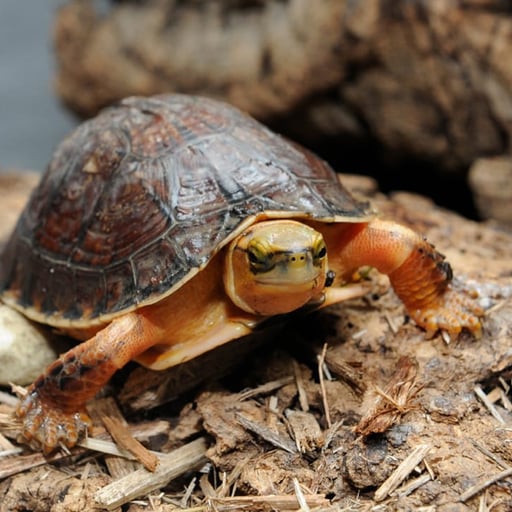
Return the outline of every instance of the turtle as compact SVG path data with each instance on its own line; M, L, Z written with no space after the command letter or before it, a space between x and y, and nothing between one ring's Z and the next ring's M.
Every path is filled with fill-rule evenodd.
M367 285L353 277L362 266L371 266L387 276L410 316L429 336L441 329L454 337L463 329L480 336L483 312L475 299L452 285L452 267L430 242L409 228L379 217L368 202L356 199L342 186L335 171L317 155L274 132L236 107L217 100L182 94L124 98L78 126L58 146L18 221L0 256L0 298L35 322L46 324L80 341L48 367L27 390L16 411L24 442L47 453L62 445L73 447L91 424L84 407L120 368L132 360L154 370L165 369L191 359L222 344L246 336L269 319L304 309L316 309L367 293Z

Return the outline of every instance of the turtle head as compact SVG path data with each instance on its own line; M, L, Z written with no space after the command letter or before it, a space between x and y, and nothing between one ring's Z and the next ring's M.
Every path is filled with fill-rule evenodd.
M227 250L224 278L226 292L237 306L247 312L267 316L291 312L311 301L320 299L325 285L327 265L327 249L322 235L312 228L299 222L288 220L272 220L254 224L232 241Z

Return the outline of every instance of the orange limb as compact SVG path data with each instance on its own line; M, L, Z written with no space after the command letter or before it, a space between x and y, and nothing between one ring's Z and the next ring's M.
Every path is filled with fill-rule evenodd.
M329 265L342 279L349 280L361 266L368 265L389 276L391 284L412 318L431 335L440 329L455 337L464 327L478 336L481 332L481 323L479 318L483 313L482 309L469 297L452 286L452 268L441 253L435 250L434 246L410 229L395 223L376 219L366 224L348 224L341 234L330 228L322 230L329 250Z
M260 319L244 313L227 303L220 288L222 284L218 278L222 261L217 259L183 287L156 303L116 318L89 339L70 350L49 366L46 371L30 386L17 411L17 415L23 422L23 437L26 442L48 453L61 444L71 448L90 423L85 407L87 402L95 396L118 369L134 359L153 369L162 369L181 363L230 340L249 333ZM86 329L82 332L76 330L75 335L91 334L90 329Z
M23 420L23 438L30 444L42 448L46 454L62 443L67 446L73 446L82 432L85 431L90 422L85 409L86 402L95 396L117 370L154 343L155 335L154 326L138 313L130 313L118 318L89 340L71 349L50 365L47 369L28 389L17 410L17 416Z

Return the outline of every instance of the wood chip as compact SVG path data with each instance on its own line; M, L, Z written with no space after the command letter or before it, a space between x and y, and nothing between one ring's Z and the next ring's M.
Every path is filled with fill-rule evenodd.
M156 455L145 448L139 441L134 438L133 433L113 398L109 397L101 399L95 400L88 405L88 411L92 419L97 423L102 422L122 453L126 451L130 453L150 471L154 471L158 463L158 459ZM113 456L115 457L106 457L106 461L110 474L115 478L120 478L132 472L137 468L132 461L125 457Z
M313 414L302 411L298 411L289 409L285 411L285 415L288 421L296 445L299 452L305 454L311 454L313 453L324 445L324 437L321 428Z
M338 378L348 384L357 394L361 395L366 391L367 387L363 380L363 376L361 370L354 367L354 366L343 360L337 355L327 352L325 360L332 373Z
M221 511L246 510L260 510L262 505L266 505L270 507L274 510L285 511L293 511L302 510L298 501L297 496L279 495L266 495L262 496L238 496L219 498L210 498L209 500L214 505L213 510ZM315 494L302 494L302 498L310 509L316 509L322 507L327 507L331 504L323 495Z
M477 396L487 408L491 414L500 424L504 425L507 424L492 402L487 396L481 387L481 386L477 385L474 387L474 391Z
M159 461L158 457L153 453L148 450L138 441L133 437L125 424L117 418L105 416L103 419L105 426L116 443L133 454L138 461L142 463L144 467L150 471L155 471L158 465Z
M207 459L205 455L207 444L205 438L200 438L188 444L169 453L161 455L159 464L154 473L142 468L126 476L99 490L95 495L96 502L108 510L113 510L130 501L146 495L166 485L171 480L188 471L196 468L206 463Z
M0 480L5 478L28 470L45 464L49 462L61 462L70 457L70 455L62 452L58 452L46 457L41 453L32 453L25 455L19 455L13 458L6 458L1 460L0 469ZM85 450L77 449L73 449L73 456L83 452Z
M412 480L396 490L393 494L401 497L410 495L413 492L428 482L432 480L431 476L427 471L418 477Z
M482 453L485 455L493 461L499 466L503 469L508 469L509 467L505 460L493 453L484 446L483 446L475 440L471 439L472 444Z
M276 447L284 450L290 453L297 453L296 447L292 440L284 437L276 433L264 425L253 421L240 414L236 414L236 418L244 428L256 434L263 439Z
M382 501L396 489L407 477L423 459L431 448L431 445L427 444L423 444L415 447L412 451L381 486L377 489L374 495L374 500L378 502Z
M217 493L215 489L209 479L209 475L205 474L200 477L199 485L202 492L205 497L209 498L213 498L217 497Z
M471 487L462 494L459 498L459 502L464 502L471 498L477 494L491 485L499 481L512 475L512 468L509 468L484 481Z

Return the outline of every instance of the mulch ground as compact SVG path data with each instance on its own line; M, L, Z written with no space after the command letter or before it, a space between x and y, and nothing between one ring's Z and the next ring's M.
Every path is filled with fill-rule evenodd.
M440 209L424 198L403 193L387 198L375 191L370 180L346 177L350 188L371 198L382 214L423 232L445 254L455 270L458 285L477 294L487 310L483 338L476 340L465 332L455 341L438 335L429 340L408 318L384 276L370 272L371 294L305 317L292 317L286 324L272 325L268 332L226 345L187 364L162 372L152 372L133 364L119 372L102 395L89 405L95 426L80 447L45 458L16 443L16 424L11 417L17 400L7 387L0 395L0 511L80 511L89 510L158 511L296 510L349 511L512 511L512 409L511 398L512 352L512 236L489 224L477 224ZM0 192L11 199L0 216L7 219L0 241L6 234L33 181L2 178Z

